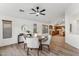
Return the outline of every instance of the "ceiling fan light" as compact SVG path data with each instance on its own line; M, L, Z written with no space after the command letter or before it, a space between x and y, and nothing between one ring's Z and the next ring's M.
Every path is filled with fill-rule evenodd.
M40 15L38 14L40 13L36 13L36 16Z
M39 13L35 13L38 15L39 15Z

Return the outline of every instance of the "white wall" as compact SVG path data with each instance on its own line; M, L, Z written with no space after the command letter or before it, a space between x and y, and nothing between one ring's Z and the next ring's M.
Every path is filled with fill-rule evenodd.
M4 16L0 16L0 47L3 46L13 44L18 42L17 38L18 34L22 32L21 27L24 23L25 25L26 23L27 27L28 25L31 30L33 33L33 24L36 23L38 28L38 30L37 28L38 33L42 33L42 24L46 24L44 23L38 22L25 19L14 18L12 17ZM12 38L4 39L3 40L3 36L2 31L3 33L2 28L2 20L11 20L12 22Z
M77 21L78 19L79 21L79 4L71 4L71 7L70 5L67 11L66 9L65 18L65 29L66 33L65 31L66 35L65 39L67 43L77 48L79 48L79 34L76 33L79 32L79 30L77 30L77 27L78 25L79 26L78 24L77 26ZM72 33L70 33L70 24L72 24Z

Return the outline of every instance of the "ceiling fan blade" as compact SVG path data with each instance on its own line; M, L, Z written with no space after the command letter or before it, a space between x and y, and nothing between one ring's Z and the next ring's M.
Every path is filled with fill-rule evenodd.
M37 14L35 13L28 13L31 14Z
M40 13L42 15L46 15L44 13Z
M36 10L32 8L33 11L36 12Z
M45 9L44 9L39 12L41 12L45 11Z
M24 10L23 9L19 9L20 12L24 12Z

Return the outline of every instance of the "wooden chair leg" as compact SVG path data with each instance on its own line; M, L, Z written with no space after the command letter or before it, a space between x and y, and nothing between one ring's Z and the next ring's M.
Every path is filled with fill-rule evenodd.
M29 48L27 48L27 55L29 55Z
M39 57L39 48L37 52L37 53Z
M50 46L48 44L48 49L50 52Z
M42 50L42 45L41 43L39 49Z

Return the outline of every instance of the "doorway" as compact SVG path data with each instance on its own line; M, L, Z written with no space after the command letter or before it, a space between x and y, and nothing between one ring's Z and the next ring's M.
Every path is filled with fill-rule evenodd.
M53 47L53 49L59 47L64 47L65 43L65 26L63 25L49 25L49 32L52 36L52 42L50 46L52 50Z

